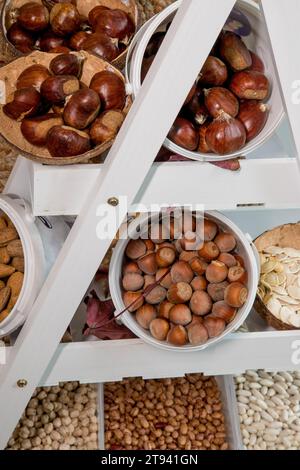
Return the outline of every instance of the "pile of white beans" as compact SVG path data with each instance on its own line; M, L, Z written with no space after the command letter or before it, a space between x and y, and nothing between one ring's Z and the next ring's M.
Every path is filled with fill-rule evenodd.
M248 371L244 374L236 377L236 390L243 442L246 448L250 450L300 450L300 372L268 372L261 370L257 371Z

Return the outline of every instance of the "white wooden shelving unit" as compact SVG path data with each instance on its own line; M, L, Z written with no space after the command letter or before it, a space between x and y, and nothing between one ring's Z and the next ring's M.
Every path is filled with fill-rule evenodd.
M172 353L153 348L139 340L86 342L59 344L60 339L82 299L109 245L109 240L97 240L95 228L98 222L97 207L106 203L110 197L126 194L131 209L135 203L152 204L205 204L205 208L224 211L244 230L254 237L270 227L283 223L300 220L300 179L298 161L300 146L300 107L291 102L294 80L300 77L300 57L296 54L290 59L289 46L297 44L300 15L299 0L289 0L288 5L282 0L262 0L262 6L280 78L288 116L274 137L258 151L242 162L242 171L235 173L227 172L206 163L152 163L196 75L208 54L235 1L231 0L211 0L205 3L198 0L183 0L180 8L139 95L134 104L104 165L78 165L71 167L49 167L33 163L20 157L7 185L6 192L17 194L31 201L34 216L61 215L77 216L74 226L32 310L13 347L7 348L7 364L0 367L0 448L5 447L7 441L36 386L55 384L61 381L76 380L99 383L134 376L149 378L180 376L191 371L219 375L239 373L249 368L265 368L271 370L294 370L300 367L300 334L296 332L267 331L253 312L248 321L249 333L236 333L219 345L197 353ZM123 218L127 211L122 207L111 208ZM28 385L20 389L17 384L23 378ZM198 21L201 14L201 29Z

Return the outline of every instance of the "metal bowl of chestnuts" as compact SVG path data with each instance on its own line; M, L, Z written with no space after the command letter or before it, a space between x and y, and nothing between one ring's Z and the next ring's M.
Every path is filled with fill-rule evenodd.
M110 292L116 309L116 316L124 311L119 318L134 334L149 344L166 350L179 351L193 351L202 350L221 341L242 325L252 308L257 291L259 271L254 247L245 234L225 216L216 212L194 213L177 209L173 211L139 216L128 224L128 238L119 240L113 251L109 273Z

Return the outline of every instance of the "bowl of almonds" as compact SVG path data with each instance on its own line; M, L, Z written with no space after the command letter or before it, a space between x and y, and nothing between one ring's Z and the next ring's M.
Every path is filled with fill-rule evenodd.
M260 280L255 305L256 310L267 322L272 327L279 330L289 330L300 329L300 223L283 225L266 232L256 239L255 244L259 252L261 267Z

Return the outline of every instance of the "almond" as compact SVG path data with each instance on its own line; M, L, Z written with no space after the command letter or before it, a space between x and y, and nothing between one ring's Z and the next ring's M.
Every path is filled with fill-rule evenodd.
M24 274L20 272L14 272L9 278L7 284L11 289L11 292L12 296L18 296L20 293L22 287L24 276Z
M11 311L15 305L18 299L19 295L14 295L16 296L11 296L7 306L7 309Z
M8 227L7 226L7 225L5 220L3 216L1 216L0 219L0 230L1 230Z
M4 281L0 280L0 289L4 288L6 285Z
M0 323L10 314L10 310L8 308L4 310L0 313Z
M15 268L11 266L4 264L0 263L0 278L4 278L10 276L15 272Z
M11 294L11 290L10 287L4 287L4 288L0 290L0 312L5 308L9 300L10 294Z
M10 260L10 255L8 254L7 247L3 247L1 248L0 249L0 263L4 264L8 264Z
M0 231L0 247L6 246L8 243L14 240L18 239L18 234L14 227L8 227L1 230Z
M12 260L11 265L18 271L22 273L24 273L24 258L22 257L14 257Z
M11 241L7 246L8 254L12 257L23 257L23 249L21 240L18 239L18 240Z

